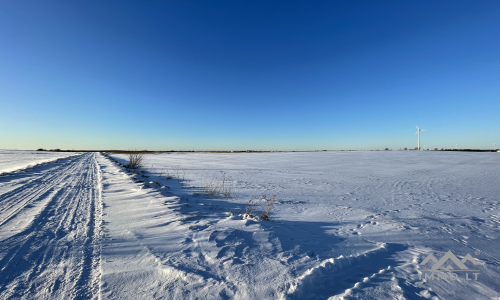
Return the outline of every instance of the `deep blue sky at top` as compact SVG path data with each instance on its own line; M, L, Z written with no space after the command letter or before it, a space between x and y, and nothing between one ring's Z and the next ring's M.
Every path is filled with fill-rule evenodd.
M422 146L435 147L493 148L492 143L500 143L500 1L23 1L6 1L0 0L0 148L21 149L46 148L91 149L253 149L257 150L334 149L366 149L416 147L415 124L427 130L422 135Z

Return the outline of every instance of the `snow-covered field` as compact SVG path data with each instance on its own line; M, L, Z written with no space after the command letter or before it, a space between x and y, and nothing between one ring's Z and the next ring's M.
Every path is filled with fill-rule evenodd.
M59 152L39 151L17 150L0 150L0 174L30 167L39 164L53 161L62 158L79 154L72 152Z
M196 298L212 296L262 299L281 298L298 299L326 299L333 296L364 299L428 298L455 299L489 299L500 296L500 243L499 239L500 227L500 156L496 153L473 153L390 151L384 152L252 153L218 154L176 154L146 155L145 166L150 175L171 175L184 177L183 189L178 189L176 178L159 182L170 187L164 195L171 195L161 210L159 205L153 214L156 221L143 217L152 225L135 227L136 234L150 237L149 249L158 259L158 264L182 277L175 283L164 284L159 290L169 290ZM450 250L461 259L469 253L480 262L480 266L468 265L469 269L478 269L477 282L471 272L458 272L458 280L425 280L425 270L432 268L432 261L423 267L419 265L429 253L438 259ZM248 220L227 213L245 209L244 204L254 195L274 193L279 201L272 212L271 221ZM222 179L221 170L231 177L238 199L197 195L199 186L207 185L212 179ZM139 178L149 184L153 190L158 177ZM113 155L125 164L127 155Z
M250 153L216 154L202 153L145 155L145 173L134 174L100 153L87 153L0 177L0 299L88 299L447 299L493 299L500 296L500 206L500 156L496 153L382 151L372 152ZM246 218L239 213L251 198L260 199L263 192L268 198L274 193L277 199L268 221L257 218ZM231 188L231 196L204 193L202 187L223 182ZM452 256L437 270L431 269L440 263L449 250ZM110 155L115 160L126 165L127 155Z

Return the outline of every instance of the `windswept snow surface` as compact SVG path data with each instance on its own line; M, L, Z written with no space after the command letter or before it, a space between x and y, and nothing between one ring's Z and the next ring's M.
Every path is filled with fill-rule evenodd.
M493 299L500 296L500 260L499 157L497 153L406 152L379 152L255 153L231 154L173 154L147 155L144 172L127 171L120 163L127 164L125 155L112 155L113 160L99 153L88 153L0 176L0 299ZM262 194L276 194L277 202L268 221L241 216L249 199ZM221 181L224 175L226 184L233 187L232 197L204 194L200 187ZM445 256L451 258L437 271L428 272Z
M37 151L17 150L0 150L0 174L10 172L44 163L51 162L61 158L63 158L80 154L81 153L67 152Z
M128 174L119 164L109 164L105 158L98 158L103 169L104 237L102 255L102 298L157 299L227 299L231 298L250 299L493 299L500 296L500 244L499 240L500 222L500 156L496 153L387 151L383 152L323 152L301 153L167 154L146 155L144 174ZM254 196L276 194L277 201L269 222L228 213L245 210L245 203ZM430 253L438 260L450 251L463 261L469 270L461 270L457 264L449 260L430 278L433 261L419 265ZM233 186L233 198L203 194L200 187L222 180L225 171L226 183ZM127 155L112 155L120 163L127 164ZM464 259L468 254L477 259L478 266ZM175 177L167 181L167 174Z

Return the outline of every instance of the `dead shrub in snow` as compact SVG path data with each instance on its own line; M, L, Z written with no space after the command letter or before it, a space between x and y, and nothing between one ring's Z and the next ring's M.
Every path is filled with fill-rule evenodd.
M245 213L244 217L248 217L253 218L255 215L254 210L255 212L255 208L258 203L259 202L255 199L255 195L254 198L248 201L246 205L245 206Z
M142 153L132 152L128 154L129 156L129 164L126 166L125 167L133 169L137 169L143 166L144 156L144 154Z
M262 195L264 202L265 200L265 206L263 211L260 217L264 220L269 220L269 215L272 208L276 200L274 194L271 195L271 198L268 199L265 194Z
M266 194L262 194L262 198L258 200L255 194L252 199L248 201L245 205L245 212L240 211L238 212L234 212L230 211L230 214L235 215L240 215L246 218L251 218L258 217L263 220L270 220L270 214L273 207L276 201L275 195L273 194L268 198ZM258 207L262 208L261 209L261 213L256 213Z

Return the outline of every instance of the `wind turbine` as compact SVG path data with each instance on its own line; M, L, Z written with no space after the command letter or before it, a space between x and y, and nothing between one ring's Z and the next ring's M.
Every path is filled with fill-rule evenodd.
M415 134L418 134L418 150L420 150L420 131L426 131L422 129L417 128L419 127L417 126L416 125L417 131Z
M493 143L494 147L495 152L497 150L496 147L496 143Z

